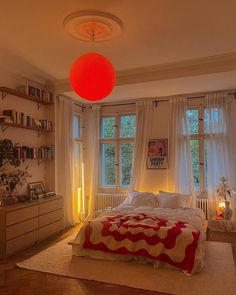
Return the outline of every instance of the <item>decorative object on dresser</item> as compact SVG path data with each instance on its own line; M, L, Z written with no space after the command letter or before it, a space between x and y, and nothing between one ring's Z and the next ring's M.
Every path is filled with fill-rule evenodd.
M230 207L230 202L228 198L231 198L233 201L233 191L231 187L228 183L227 179L225 177L221 177L220 182L217 188L216 187L216 192L218 196L218 200L217 209L218 216L222 216L225 220L231 220L233 212L233 211Z
M28 184L30 199L36 199L41 198L45 196L45 188L43 182L39 181L41 182L37 182L29 183Z
M55 196L33 201L28 203L18 203L10 206L0 207L0 258L7 257L20 251L63 230L63 201L61 196Z
M0 186L3 190L2 194L1 195L1 205L6 205L18 202L18 199L17 186L22 186L27 182L27 178L31 176L28 171L28 165L24 170L18 169L12 169L14 170L8 169L1 169L0 174Z

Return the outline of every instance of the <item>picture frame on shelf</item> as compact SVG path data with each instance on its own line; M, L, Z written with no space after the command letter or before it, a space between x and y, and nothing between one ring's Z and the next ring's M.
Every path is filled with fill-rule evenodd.
M41 97L41 89L38 87L36 87L28 83L26 86L26 92L27 94L40 99Z
M45 194L45 189L44 185L42 181L38 181L40 182L36 182L28 183L29 192L33 191L36 196L38 196L40 198L44 196Z

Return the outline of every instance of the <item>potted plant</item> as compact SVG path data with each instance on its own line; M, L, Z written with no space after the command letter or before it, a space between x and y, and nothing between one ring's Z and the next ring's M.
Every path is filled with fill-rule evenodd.
M17 157L16 145L13 145L12 141L8 139L3 139L5 140L0 140L0 169L1 167L0 174L0 188L2 191L2 196L1 205L13 203L17 201L17 192L16 190L17 186L23 186L27 182L27 178L31 176L28 171L28 166L23 170L18 168L23 161ZM14 168L10 167L13 166Z
M216 187L216 192L218 196L220 204L224 205L224 208L222 212L222 215L225 220L231 220L233 212L233 211L230 207L230 201L227 199L233 197L233 192L232 188L228 185L227 179L225 177L221 177L220 182L217 188ZM223 204L222 202L223 200Z
M16 149L17 145L13 145L12 141L8 139L2 139L4 140L0 140L0 168L6 165L6 164L10 164L10 165L15 167L19 167L21 163L21 161L17 156L17 151Z

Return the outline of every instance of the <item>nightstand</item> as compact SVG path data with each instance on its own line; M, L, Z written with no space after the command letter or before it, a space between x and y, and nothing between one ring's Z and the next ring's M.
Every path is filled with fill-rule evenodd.
M232 221L227 220L223 219L212 219L208 220L208 227L210 230L211 231L227 232L231 232L233 229L233 225Z

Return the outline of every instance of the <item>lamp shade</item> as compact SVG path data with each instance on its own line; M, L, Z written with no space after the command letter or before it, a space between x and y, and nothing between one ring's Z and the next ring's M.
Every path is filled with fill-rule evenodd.
M75 92L82 98L92 101L97 101L102 99L109 95L114 87L115 83L115 77L116 77L114 68L112 64L108 59L101 55L97 53L86 53L78 58L71 66L69 79L72 87Z

